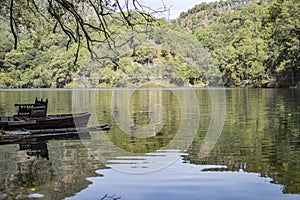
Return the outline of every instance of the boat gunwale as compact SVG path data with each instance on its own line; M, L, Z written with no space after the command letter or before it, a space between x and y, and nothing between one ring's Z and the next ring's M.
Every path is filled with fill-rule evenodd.
M82 113L66 114L62 114L48 115L45 117L35 118L25 117L19 118L21 117L11 116L1 116L0 119L0 124L10 122L8 123L15 122L21 122L38 121L45 121L55 119L64 119L72 117L72 118L76 117L87 116L89 115L90 117L91 113L89 112L84 112ZM6 119L8 120L3 120L3 118Z

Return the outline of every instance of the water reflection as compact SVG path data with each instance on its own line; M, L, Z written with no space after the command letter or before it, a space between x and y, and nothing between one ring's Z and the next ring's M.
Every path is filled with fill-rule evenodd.
M47 141L34 141L36 142L32 142L20 143L19 146L19 150L22 151L26 151L26 155L29 156L37 156L35 157L49 160L49 156L47 144ZM29 159L29 157L26 158Z
M180 158L181 152L169 151L171 152L156 152L151 155L127 157L129 156L119 157L110 164L111 167L120 166L117 168L134 168L137 172L146 170L148 161L158 162L162 157L179 156L172 164L151 173L142 173L138 174L126 173L122 171L107 169L101 170L97 170L97 173L105 175L100 178L93 177L88 179L94 183L88 188L68 199L84 199L87 197L90 199L95 199L105 193L114 194L125 199L137 200L142 199L144 200L161 199L169 200L174 199L187 199L191 200L206 199L234 199L238 200L243 199L251 200L262 199L270 199L274 200L287 199L299 199L299 195L286 195L281 193L280 188L283 186L276 184L270 184L271 178L260 178L257 173L249 173L242 170L234 172L225 165L197 165L183 162ZM155 159L156 155L160 159Z
M185 138L189 133L189 123L183 124L185 133L180 135L176 144L187 149L184 153L168 152L166 147L175 139L183 117L181 112L180 103L173 93L167 90L140 90L135 92L127 104L120 99L115 100L128 107L128 113L121 113L118 109L113 107L113 90L77 90L9 92L0 92L1 115L9 115L10 105L14 102L23 102L36 97L49 99L50 105L50 113L66 113L74 111L91 111L92 117L89 126L110 123L112 128L109 134L92 133L90 140L83 141L71 140L51 140L47 142L49 160L36 155L30 156L26 154L27 150L19 151L19 146L15 144L0 146L1 193L5 193L14 199L20 193L33 193L32 189L50 199L61 199L72 196L76 199L100 199L106 194L114 194L130 199L158 199L162 197L169 199L187 198L194 199L257 199L261 198L272 199L295 199L299 198L300 190L300 90L238 89L226 89L226 96L226 118L225 123L221 136L209 155L205 157L201 156L200 150L208 130L213 110L211 98L209 91L204 89L194 90L198 99L200 114L199 127L192 144L185 142ZM151 122L151 106L148 101L153 101L163 105L165 114L152 116L156 125L153 129L155 133L149 137L141 137L140 127L147 125ZM140 174L139 176L124 173L110 169L105 169L104 163L113 168L129 168L133 171L140 172L151 168L151 163L155 164L165 162L164 158L169 156L173 159L171 165L166 165L153 173ZM116 115L120 123L130 121L124 131L115 120ZM190 105L189 96L183 91L176 90L185 96L184 105ZM95 174L95 170L105 176L100 178ZM196 116L190 115L185 117L189 119Z
M218 143L208 157L202 158L198 155L201 143L194 141L193 145L189 148L188 155L184 157L185 162L196 164L214 164L227 166L225 170L235 171L242 170L248 172L252 172L259 173L261 177L269 177L273 179L269 182L283 185L282 193L300 194L300 147L299 149L300 141L300 95L299 91L291 90L263 90L249 89L247 90L233 90L227 91L227 107L228 111L224 128ZM209 169L212 171L218 171L221 169Z
M10 144L4 144L0 145L1 156L0 157L0 168L1 172L0 181L0 198L9 199L26 199L30 198L63 199L68 196L72 196L76 193L87 187L91 182L85 179L88 176L97 176L94 171L105 166L102 164L91 155L89 155L88 151L81 141L90 139L90 134L86 131L85 133L73 134L72 137L68 136L62 136L43 139L35 138L15 140L10 142Z

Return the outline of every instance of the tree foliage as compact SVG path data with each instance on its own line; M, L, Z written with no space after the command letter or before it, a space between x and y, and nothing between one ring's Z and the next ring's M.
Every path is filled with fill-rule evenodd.
M77 44L75 64L76 63L82 46L86 47L93 56L98 56L93 54L93 43L108 43L112 49L114 46L114 41L112 37L120 27L129 27L133 29L136 25L146 25L146 27L154 22L153 13L162 12L165 10L155 10L143 5L140 1L134 0L130 1L108 0L45 0L22 0L18 1L14 0L2 0L0 3L1 13L2 13L8 16L10 23L9 23L12 34L14 37L14 48L17 49L19 38L19 32L25 30L30 33L38 31L36 29L42 26L51 26L54 33L60 29L67 37L67 47L68 49L72 42Z
M299 2L294 0L279 1L274 2L270 1L225 1L215 2L211 4L200 4L191 9L186 13L181 14L178 23L181 27L192 31L201 44L213 55L214 63L219 69L222 74L225 85L230 86L238 86L248 84L259 86L264 86L274 74L280 72L283 77L291 71L293 79L290 83L288 79L286 85L295 85L294 77L300 72L299 67L299 15ZM192 24L199 24L193 29L185 24L190 24L189 20L197 20ZM207 17L195 19L193 16L201 14ZM220 13L216 16L213 11Z
M164 28L160 27L153 27L151 31L145 32L138 28L134 31L124 28L118 30L118 34L112 36L117 47L113 52L109 43L98 43L93 45L93 52L98 55L99 60L97 62L89 56L89 50L82 48L77 56L77 62L74 64L74 58L78 52L77 51L78 46L74 42L67 44L68 38L62 30L53 33L49 27L40 27L38 31L30 33L19 33L18 49L13 49L13 38L9 33L9 29L3 29L5 35L10 35L11 40L4 40L0 42L3 47L1 63L1 74L0 79L1 87L10 88L57 87L55 88L70 87L119 87L143 84L149 82L162 82L165 84L170 84L182 86L190 84L195 85L200 85L204 83L203 77L208 75L206 71L207 67L211 64L209 55L205 49L201 47L197 41L187 34L173 30L165 23ZM69 45L68 51L64 50L64 45ZM98 34L92 31L91 35ZM117 28L118 25L111 24ZM5 26L4 19L3 21L3 27Z
M272 41L269 46L274 50L270 52L274 61L272 61L278 70L289 69L299 69L300 55L300 7L300 2L295 0L290 0L286 1L279 1L275 3L269 8L266 22L266 26L269 32L269 39Z
M179 19L170 23L162 19L156 19L151 16L152 12L145 12L143 6L136 1L126 1L127 7L122 7L119 1L80 1L46 0L42 1L28 0L17 1L11 0L1 1L0 18L1 37L0 44L0 86L5 88L9 87L96 87L129 86L151 82L161 82L178 86L215 84L220 82L219 75L227 86L241 86L250 84L258 87L267 86L271 83L273 77L282 77L286 79L287 85L295 85L300 76L299 57L300 34L299 29L299 16L300 4L297 0L274 1L270 0L254 1L224 1L200 4L180 15ZM148 25L153 25L150 30Z

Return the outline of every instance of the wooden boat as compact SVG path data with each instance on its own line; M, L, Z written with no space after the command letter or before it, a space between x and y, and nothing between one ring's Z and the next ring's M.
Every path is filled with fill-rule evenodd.
M67 128L87 127L88 121L91 114L87 112L75 114L47 115L47 111L48 99L44 101L36 99L34 104L15 104L18 108L18 114L13 116L5 117L0 117L0 130L17 130L19 129L36 130Z
M69 128L82 127L86 127L90 116L90 112L84 112L86 113L72 114L52 115L46 116L48 117L36 118L30 118L8 117L1 117L0 120L0 129L3 130L14 130L23 129L34 130L41 129L62 128Z
M41 129L35 130L18 130L4 131L0 131L0 145L7 144L14 144L27 142L31 141L42 140L65 139L63 140L70 139L89 139L90 137L89 133L92 131L109 131L110 129L110 125L109 124L105 125L92 127L68 128L63 128L55 129L57 128L39 130Z

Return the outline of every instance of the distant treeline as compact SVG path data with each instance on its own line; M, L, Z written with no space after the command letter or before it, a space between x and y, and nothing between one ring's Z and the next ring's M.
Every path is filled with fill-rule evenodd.
M198 13L205 10L211 10L220 9L226 7L235 7L239 5L243 5L254 1L256 2L260 2L261 1L253 0L229 0L227 1L217 1L209 3L207 3L205 2L194 6L194 7L190 9L186 12L182 12L179 17L179 19L182 19L192 14Z

